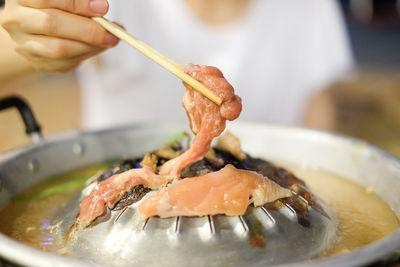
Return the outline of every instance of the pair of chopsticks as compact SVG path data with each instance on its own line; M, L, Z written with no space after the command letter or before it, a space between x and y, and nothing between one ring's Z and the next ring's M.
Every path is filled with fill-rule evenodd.
M222 100L213 92L208 88L198 81L191 76L184 72L184 68L170 59L160 53L137 38L133 36L127 32L122 28L116 24L102 17L93 17L92 19L99 23L102 27L120 39L123 40L160 65L196 90L215 103L219 105L222 103Z

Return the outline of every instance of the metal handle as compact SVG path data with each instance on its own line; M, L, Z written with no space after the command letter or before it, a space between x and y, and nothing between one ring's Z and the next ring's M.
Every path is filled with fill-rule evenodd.
M5 97L7 98L0 99L0 111L6 109L14 107L17 108L22 118L26 128L26 133L30 136L33 143L38 143L42 139L41 128L36 120L32 111L28 104L20 97L15 96Z

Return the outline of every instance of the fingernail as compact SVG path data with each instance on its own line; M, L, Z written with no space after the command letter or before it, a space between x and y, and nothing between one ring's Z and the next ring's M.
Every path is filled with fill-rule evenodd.
M91 0L90 3L90 7L92 11L96 13L103 14L107 12L108 8L108 2L105 0Z
M117 43L119 39L113 35L109 33L108 34L107 32L105 41L106 45L112 46L116 44Z

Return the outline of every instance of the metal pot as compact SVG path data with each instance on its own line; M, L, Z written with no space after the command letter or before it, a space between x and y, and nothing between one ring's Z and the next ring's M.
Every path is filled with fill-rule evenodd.
M273 125L244 122L236 122L229 125L229 129L240 138L243 150L254 156L270 159L278 159L300 164L311 165L345 177L358 184L365 186L373 185L376 193L388 203L396 214L400 218L400 159L376 147L356 139L313 130ZM50 176L77 168L111 160L119 159L125 155L132 156L139 156L146 152L156 149L165 143L168 136L187 129L186 123L160 122L153 122L105 130L67 133L41 140L31 145L11 151L0 156L0 205L2 205L21 190ZM392 234L375 242L346 254L294 264L298 266L326 266L361 265L370 263L389 255L400 248L400 229ZM34 266L87 266L88 262L78 260L44 252L22 244L0 233L0 256L18 264ZM34 136L39 136L36 128Z

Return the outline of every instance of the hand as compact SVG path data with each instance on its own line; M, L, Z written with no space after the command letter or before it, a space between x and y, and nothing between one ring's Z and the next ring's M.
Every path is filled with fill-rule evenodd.
M90 19L90 17L97 16L103 16L108 10L108 4L107 0L7 0L1 21L1 25L6 29L15 43L15 50L22 55L38 70L52 72L67 72L77 67L82 61L99 53L108 48L115 46L118 42L117 38L104 30L98 23Z

